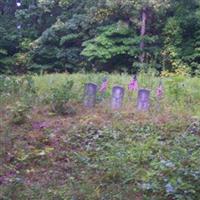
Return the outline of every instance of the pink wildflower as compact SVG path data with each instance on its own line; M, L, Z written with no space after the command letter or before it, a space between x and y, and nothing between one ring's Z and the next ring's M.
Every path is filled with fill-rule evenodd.
M131 91L137 91L138 89L138 82L136 76L131 80L131 81L128 86L128 89Z
M156 90L156 95L159 99L160 98L162 97L164 93L164 91L163 87L161 82Z
M104 93L106 90L108 86L108 80L106 80L108 79L104 80L99 90L99 92Z

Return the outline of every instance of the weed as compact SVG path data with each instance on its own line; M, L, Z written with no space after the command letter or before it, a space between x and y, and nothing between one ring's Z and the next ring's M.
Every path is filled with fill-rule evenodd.
M11 116L11 122L18 125L25 123L27 119L29 110L30 110L30 106L22 102L16 102L15 104L9 107L10 112Z
M63 84L59 86L59 88L52 87L51 90L51 105L52 111L57 113L60 114L67 115L71 115L75 114L75 110L71 105L67 104L73 97L73 93L72 89L74 82L71 80L66 80Z

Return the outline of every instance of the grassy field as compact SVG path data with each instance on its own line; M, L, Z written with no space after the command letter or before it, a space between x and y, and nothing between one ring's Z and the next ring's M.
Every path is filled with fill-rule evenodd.
M153 72L147 74L141 73L138 77L139 87L151 89L151 109L147 112L138 112L136 108L137 92L127 92L128 84L132 76L125 74L58 74L17 77L0 77L0 145L4 148L0 148L0 199L39 200L140 200L171 200L176 199L200 200L200 94L199 90L200 84L200 79L180 76L167 77L162 79L164 88L164 96L159 102L156 96L156 89L161 79L155 76ZM106 75L109 79L109 85L103 101L99 101L94 109L85 109L82 104L84 88L84 83L93 82L99 85ZM111 89L115 85L125 86L126 92L123 107L120 111L111 111L110 106Z

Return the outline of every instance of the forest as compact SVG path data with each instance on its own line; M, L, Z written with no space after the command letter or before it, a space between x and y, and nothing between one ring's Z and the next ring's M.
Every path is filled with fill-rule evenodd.
M111 72L122 72L135 73L143 69L153 68L159 72L164 71L173 72L177 70L186 72L197 77L200 73L200 0L78 0L0 0L0 73L5 74L14 74L37 73L45 72L49 73L58 72L100 72L104 71Z

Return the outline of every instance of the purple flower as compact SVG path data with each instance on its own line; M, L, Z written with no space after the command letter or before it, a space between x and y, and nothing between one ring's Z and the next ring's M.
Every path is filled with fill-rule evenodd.
M169 193L173 193L174 191L174 187L169 183L166 185L165 186L166 192Z
M163 86L161 81L160 83L156 90L156 95L159 99L160 98L164 95L164 91Z
M104 93L106 90L108 86L108 79L104 79L102 84L99 90L99 92Z
M137 78L135 75L129 84L128 87L128 89L131 91L137 91L138 89L138 83Z

